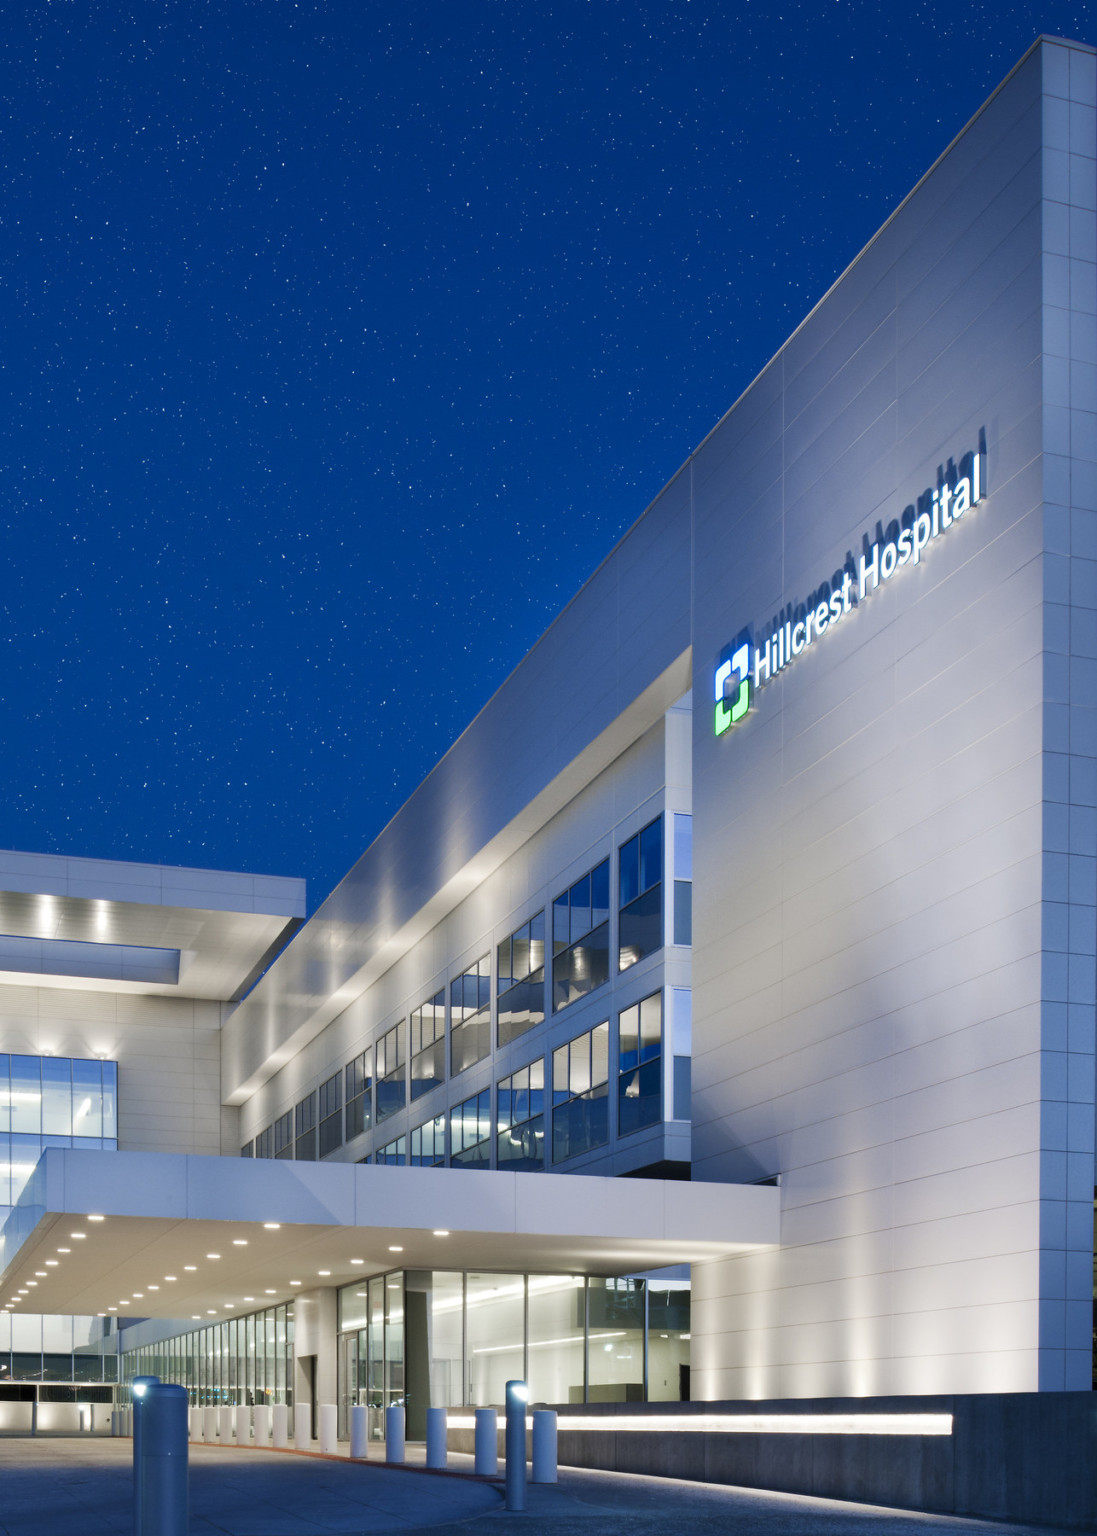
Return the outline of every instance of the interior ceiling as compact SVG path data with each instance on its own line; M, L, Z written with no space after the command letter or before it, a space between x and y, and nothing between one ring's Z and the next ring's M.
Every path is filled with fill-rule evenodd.
M268 1230L261 1221L246 1222L119 1216L96 1219L55 1213L43 1216L0 1280L0 1305L15 1312L168 1318L207 1322L290 1300L295 1294L398 1268L559 1273L622 1273L717 1257L750 1245L696 1240L601 1238L463 1231L442 1235L417 1228L284 1224Z

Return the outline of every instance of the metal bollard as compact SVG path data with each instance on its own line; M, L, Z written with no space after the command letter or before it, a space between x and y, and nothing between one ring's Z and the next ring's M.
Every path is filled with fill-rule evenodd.
M527 1469L526 1460L526 1407L528 1400L528 1387L524 1381L513 1380L507 1382L505 1392L505 1481L506 1509L511 1512L523 1512L526 1507Z
M368 1456L368 1411L366 1406L362 1404L351 1405L350 1414L350 1458L363 1459Z
M282 1403L273 1405L271 1411L271 1421L272 1443L274 1448L283 1450L288 1447L289 1437L288 1429L289 1413L288 1406Z
M189 1527L187 1409L187 1391L181 1386L159 1383L148 1387L140 1411L139 1458L135 1441L135 1536L187 1536Z
M557 1413L551 1410L534 1410L532 1417L532 1470L531 1481L535 1483L555 1483L558 1479L557 1435Z
M405 1460L405 1418L403 1406L391 1405L385 1409L386 1462L392 1464L403 1464Z
M318 1407L318 1431L319 1449L322 1454L335 1455L337 1448L337 1407L332 1404L323 1404Z
M254 1443L257 1448L266 1448L270 1446L271 1428L271 1409L269 1405L259 1403L253 1410Z
M296 1449L311 1449L311 1404L301 1404L294 1407L294 1444Z
M139 1471L142 1437L142 1416L145 1400L151 1387L160 1385L160 1378L154 1375L135 1376L131 1386L132 1398L132 1407L130 1411L132 1416L135 1528L141 1529L142 1510Z
M237 1405L235 1409L235 1425L236 1441L239 1446L246 1446L250 1445L251 1425L251 1408L246 1405Z
M426 1455L425 1464L428 1468L441 1469L446 1467L448 1459L447 1448L447 1408L427 1408L426 1415Z
M498 1471L498 1436L497 1411L491 1408L477 1408L475 1412L474 1447L474 1474L481 1476L495 1476Z

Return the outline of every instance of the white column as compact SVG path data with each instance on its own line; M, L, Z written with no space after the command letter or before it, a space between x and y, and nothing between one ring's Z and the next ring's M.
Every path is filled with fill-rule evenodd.
M289 1434L288 1430L289 1412L287 1405L282 1403L273 1405L271 1409L271 1430L273 1447L277 1449L287 1449L289 1441Z
M253 1410L254 1443L256 1447L266 1448L270 1445L271 1431L271 1406L264 1404L258 1404Z
M237 1444L245 1447L250 1444L251 1417L252 1409L246 1405L237 1405L235 1409L235 1429Z

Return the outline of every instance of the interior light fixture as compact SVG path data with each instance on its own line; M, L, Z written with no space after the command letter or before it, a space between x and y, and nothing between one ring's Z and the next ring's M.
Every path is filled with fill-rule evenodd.
M200 1314L192 1314L192 1320L200 1320Z
M185 1265L184 1267L185 1271L192 1272L196 1271L197 1267L196 1265Z
M165 1281L170 1282L176 1281L177 1277L174 1275L165 1275L164 1277Z
M124 1298L120 1300L120 1305L130 1305L129 1300Z
M82 1240L86 1238L87 1234L84 1232L70 1232L70 1238L78 1240Z
M47 1267L58 1267L60 1261L56 1260L47 1260L49 1261L44 1261Z
M331 1275L331 1271L326 1269L318 1271L318 1275L322 1277L328 1277Z
M349 1261L352 1266L361 1266L366 1262L360 1258L353 1258Z
M218 1253L207 1253L206 1257L210 1260L217 1260L222 1256Z
M47 1278L45 1270L42 1271L35 1271L35 1275L41 1278Z
M247 1240L243 1239L236 1239L232 1241L234 1246L247 1246Z
M150 1284L147 1288L151 1291L156 1291L160 1289L160 1286L155 1284Z
M111 1312L117 1311L117 1306L109 1306L107 1310Z
M32 1279L28 1279L27 1283L28 1287L37 1287L37 1281Z
M270 1288L265 1289L265 1294L272 1295L277 1294L274 1288Z
M212 1316L216 1315L216 1309L207 1309L207 1314Z
M399 1252L403 1252L404 1250L402 1245L389 1245L388 1251L396 1253Z
M291 1279L289 1283L292 1286L299 1286L303 1283L299 1280L295 1280Z
M63 1254L67 1254L71 1253L71 1249L67 1247L58 1247L57 1252Z
M132 1293L133 1299L144 1299L144 1293Z
M253 1302L257 1299L253 1296L244 1296L243 1299L246 1302Z

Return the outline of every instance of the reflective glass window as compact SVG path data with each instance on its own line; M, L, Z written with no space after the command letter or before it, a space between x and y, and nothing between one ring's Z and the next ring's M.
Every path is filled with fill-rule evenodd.
M479 1406L505 1403L505 1382L514 1379L525 1379L525 1277L520 1274L470 1273L466 1277L466 1317L470 1403Z
M497 1035L499 1046L505 1045L544 1020L545 940L545 914L542 910L497 947Z
M405 1166L407 1161L407 1144L405 1136L400 1136L387 1144L375 1153L374 1161L378 1164L384 1164L392 1166Z
M604 1022L553 1051L552 1118L553 1162L559 1162L605 1144L609 1138L608 1099L609 1024Z
M491 1011L490 957L485 955L450 983L451 1072L455 1075L489 1056L491 1049L490 1029Z
M444 1164L446 1155L445 1146L446 1117L443 1113L415 1128L410 1133L409 1163L413 1166L438 1166Z
M273 1125L273 1139L274 1157L278 1159L292 1159L294 1155L294 1114L291 1109L278 1118Z
M297 1104L295 1111L295 1157L300 1160L317 1160L317 1096L314 1091Z
M319 1149L321 1158L342 1146L342 1074L337 1072L321 1085L319 1091Z
M655 993L619 1015L618 1086L618 1136L624 1136L662 1120L662 993Z
M371 1050L367 1048L345 1067L345 1139L349 1141L368 1130L372 1124L371 1103L372 1075L371 1066Z
M497 1166L512 1171L537 1171L544 1168L544 1059L539 1058L508 1077L500 1080L497 1086Z
M453 1166L490 1167L491 1153L490 1089L485 1089L452 1109L450 1113L450 1161Z
M624 970L662 947L662 817L649 824L619 849L619 969Z
M591 1278L588 1282L589 1331L588 1354L589 1400L593 1402L620 1401L642 1401L644 1394L644 1331L645 1283L642 1279L622 1278Z
M609 977L609 863L606 859L556 899L553 906L553 1010L559 1011L604 984Z
M413 1012L410 1019L411 1095L412 1101L441 1083L445 1080L445 993L444 988Z
M376 1110L378 1123L406 1106L405 1042L404 1025L403 1021L386 1032L377 1043L376 1078Z

